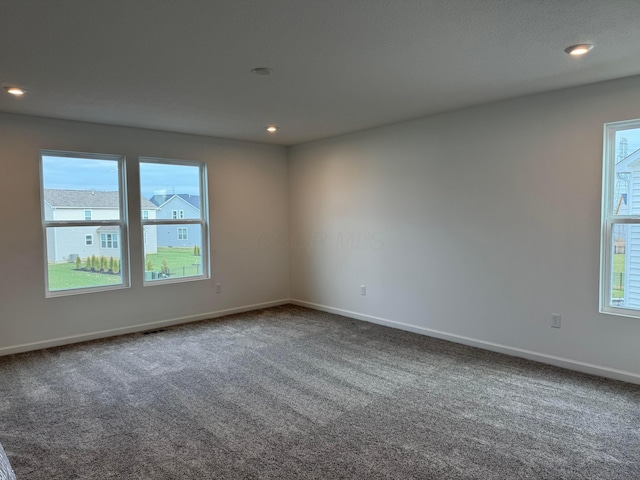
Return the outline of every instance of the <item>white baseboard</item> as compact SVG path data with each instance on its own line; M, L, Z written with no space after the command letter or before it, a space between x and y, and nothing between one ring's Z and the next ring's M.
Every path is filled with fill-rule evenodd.
M476 339L404 323L378 317L295 299L291 299L290 303L296 305L369 322L416 333L487 350L523 358L572 370L636 384L640 384L640 374L601 366L532 351L517 348Z
M203 320L216 318L227 315L255 310L287 304L291 303L289 299L283 299L274 301L222 310L195 315L181 317L154 322L146 323L89 333L18 345L0 348L0 356L8 355L59 346L126 334L150 330L175 325Z
M532 360L581 372L628 382L640 385L640 374L601 366L518 348L485 341L413 325L342 309L295 299L281 299L274 301L170 319L89 333L0 348L0 356L8 355L53 347L148 330L220 317L227 315L288 304L292 304L317 310L338 314L343 316L420 334L500 353Z

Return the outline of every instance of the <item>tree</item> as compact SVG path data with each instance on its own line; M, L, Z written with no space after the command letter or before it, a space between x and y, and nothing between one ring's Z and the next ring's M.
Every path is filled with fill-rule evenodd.
M146 270L148 271L152 271L154 270L154 266L151 260L147 256L146 263Z
M161 268L161 272L166 275L169 275L170 271L169 270L168 264L165 258L162 261Z
M120 263L119 259L114 259L114 262L113 273L119 273L120 271Z
M103 254L100 259L100 270L104 272L107 272L108 262L105 256Z
M75 266L78 271L81 268L82 262L80 256L76 257Z
M94 255L92 255L91 260L91 269L92 271L96 271L99 270L99 262L96 256Z
M114 258L112 257L110 257L109 262L109 270L110 272L114 272Z

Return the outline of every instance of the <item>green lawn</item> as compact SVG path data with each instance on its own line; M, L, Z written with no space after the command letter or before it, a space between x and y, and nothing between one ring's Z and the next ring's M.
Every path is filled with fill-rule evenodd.
M49 290L61 290L101 286L116 285L122 283L121 276L115 275L101 274L75 270L75 263L62 263L64 264L49 265ZM153 272L161 272L162 260L166 260L172 278L200 275L202 271L202 256L193 256L193 248L178 248L158 247L158 253L147 255L147 259L153 263ZM82 264L84 265L84 258Z
M624 294L623 285L620 285L620 274L624 274L625 270L625 254L614 254L613 270L614 278L612 292L612 298L623 298ZM614 288L619 287L621 288Z
M116 285L122 282L120 275L111 275L80 271L75 270L75 263L65 263L63 264L49 265L49 290L60 290L100 286Z
M162 261L166 260L170 272L172 277L180 277L200 275L202 272L202 256L193 256L193 247L187 248L180 248L158 247L158 253L154 254L148 254L146 257L146 262L150 261L153 265L153 271L160 272L162 267Z

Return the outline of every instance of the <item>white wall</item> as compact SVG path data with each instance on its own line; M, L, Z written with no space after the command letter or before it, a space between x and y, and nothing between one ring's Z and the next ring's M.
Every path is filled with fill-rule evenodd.
M0 114L0 197L9 208L0 209L0 354L46 345L57 339L111 330L115 333L143 323L206 315L291 298L379 322L401 322L401 327L423 332L465 337L487 347L519 353L529 351L543 360L593 370L627 379L640 379L640 320L598 313L602 124L607 122L640 117L640 77L626 79L529 97L436 116L290 148L288 166L285 148L179 134L5 114ZM213 257L212 280L142 288L139 197L130 197L132 289L45 299L38 170L39 148L126 155L131 160L144 156L206 161L209 167L209 192ZM549 328L550 313L562 313L562 329ZM139 182L135 162L129 163L128 183ZM223 283L223 293L215 294L215 283ZM367 296L360 296L360 284L367 284Z
M139 129L55 120L0 113L0 195L5 206L0 212L0 354L46 345L52 340L107 330L122 329L141 324L192 316L202 316L221 311L287 299L289 295L288 250L261 241L266 236L280 236L288 230L286 149L282 147ZM132 288L128 289L45 299L43 245L40 212L39 176L39 149L49 149L126 155L129 160L127 173L129 185L138 185L137 157L142 156L172 158L207 162L209 172L212 257L212 280L142 287L142 262L139 195L129 195ZM215 294L215 283L222 283L223 293Z
M640 380L640 320L598 313L601 172L603 123L640 117L640 77L636 77L487 105L293 147L290 151L291 298L375 321L405 323L403 328L461 336L486 346L561 364L565 364L622 378ZM549 327L551 312L562 314L562 329ZM360 296L360 284L367 284L367 296Z

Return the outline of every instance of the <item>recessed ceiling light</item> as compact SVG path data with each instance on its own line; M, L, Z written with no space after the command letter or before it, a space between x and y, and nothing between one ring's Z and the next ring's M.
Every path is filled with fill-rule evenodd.
M580 56L585 54L592 50L594 47L594 45L588 44L577 44L579 45L574 45L570 46L565 49L565 52L572 56Z
M16 96L21 96L25 94L27 90L17 87L4 87L5 90L10 94Z
M251 72L257 75L269 75L274 71L270 68L266 67L259 67L252 69Z
M278 131L278 127L274 126L275 125L271 125L266 127L266 131L269 133L274 133Z

